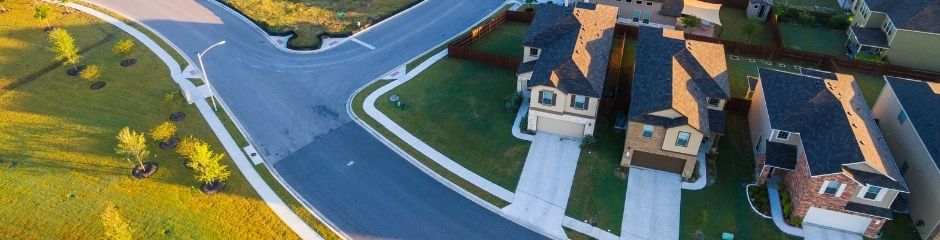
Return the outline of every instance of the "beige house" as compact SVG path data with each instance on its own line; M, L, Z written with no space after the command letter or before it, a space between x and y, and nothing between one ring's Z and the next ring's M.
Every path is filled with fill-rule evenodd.
M804 68L798 73L760 68L759 78L748 114L749 123L756 164L755 174L758 183L762 184L770 179L785 184L793 205L792 215L802 218L803 228L835 229L847 233L876 237L882 226L893 217L892 205L899 194L908 192L907 186L857 84L852 76Z
M639 30L637 49L637 62L635 66L628 117L626 142L621 162L621 167L640 167L679 174L686 179L691 177L697 160L704 160L706 154L712 150L713 144L725 131L725 118L724 105L730 98L730 93L723 45L704 42L685 40L681 31L641 26Z
M677 25L677 18L681 17L684 5L683 0L592 0L589 2L618 7L619 11L618 17L622 23L637 25L644 25L658 27L663 27L672 28Z
M517 91L526 93L530 99L528 114L528 130L539 131L579 138L593 134L596 117L605 79L617 12L617 8L589 3L578 2L569 7L549 4L542 4L536 14L523 41L524 49L524 59L517 72Z
M916 228L922 239L940 239L940 179L940 133L940 108L936 107L940 100L940 83L934 83L890 77L886 77L887 83L872 110L875 117L900 169L900 173L906 181L910 189L910 194L904 197L907 201L907 205Z
M861 55L884 56L891 64L940 72L940 26L940 0L857 0L851 8L854 18L854 24L847 30L848 38L846 47L850 56L857 57Z

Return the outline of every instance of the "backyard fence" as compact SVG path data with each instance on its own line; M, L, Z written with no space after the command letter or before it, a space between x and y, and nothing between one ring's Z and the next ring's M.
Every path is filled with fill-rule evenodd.
M516 70L521 63L520 59L475 50L469 47L474 42L478 40L507 21L529 23L534 17L534 13L529 12L509 11L503 11L484 23L473 29L467 34L459 38L448 45L448 56L454 58L475 61L511 70Z

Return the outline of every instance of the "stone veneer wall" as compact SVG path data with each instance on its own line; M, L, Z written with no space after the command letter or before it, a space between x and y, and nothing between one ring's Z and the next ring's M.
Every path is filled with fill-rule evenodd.
M682 174L683 178L689 178L694 170L696 160L696 156L663 150L662 146L665 139L666 129L660 126L654 126L654 133L652 137L648 139L642 136L644 124L630 121L628 124L624 150L620 165L623 167L629 167L631 163L633 154L631 151L636 150L671 157L682 159L686 161Z

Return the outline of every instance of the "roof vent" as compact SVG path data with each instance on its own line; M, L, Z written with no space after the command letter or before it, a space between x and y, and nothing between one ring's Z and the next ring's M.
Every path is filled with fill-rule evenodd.
M860 145L865 145L865 142L861 140L858 141Z

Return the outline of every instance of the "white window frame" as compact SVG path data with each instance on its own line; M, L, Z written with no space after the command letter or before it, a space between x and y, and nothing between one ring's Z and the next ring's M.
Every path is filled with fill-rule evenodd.
M636 23L636 22L640 22L640 21L642 14L641 10L634 10L633 14L632 21Z
M792 133L785 131L779 130L774 134L774 138L780 140L789 140L789 138ZM780 138L780 134L782 133L784 133L786 134L786 138Z
M537 48L530 48L529 51L529 56L538 56L539 54L539 49Z
M710 106L715 107L719 107L721 102L721 99L715 98L707 98L707 105ZM713 103L714 100L714 105Z
M867 185L862 188L861 188L856 196L856 197L867 200L872 201L882 201L887 193L886 188L868 185ZM879 191L876 195L874 199L870 199L865 197L866 194L871 187L875 187L879 189Z
M574 95L574 108L577 109L584 110L588 109L587 101L588 101L586 96L576 95ZM581 105L579 108L579 104Z
M675 145L679 147L688 147L691 141L691 133L682 131L679 131L676 139ZM686 140L685 139L685 144L680 144L681 139L682 141L682 135L685 134L688 136Z
M542 96L538 103L549 106L553 106L555 105L551 103L555 101L554 96L555 98L555 96L554 92L546 90L542 90ZM548 100L548 103L545 102L545 100Z
M655 127L651 125L644 125L643 127L643 131L641 136L646 139L651 139L655 133ZM649 132L649 136L647 138L646 133Z
M846 186L846 184L837 181L833 181L825 180L822 185L818 191L819 194L822 194L829 195L837 197L841 197L844 190ZM836 192L832 194L826 193L826 191L829 187L830 183L836 183L840 184L836 188Z

